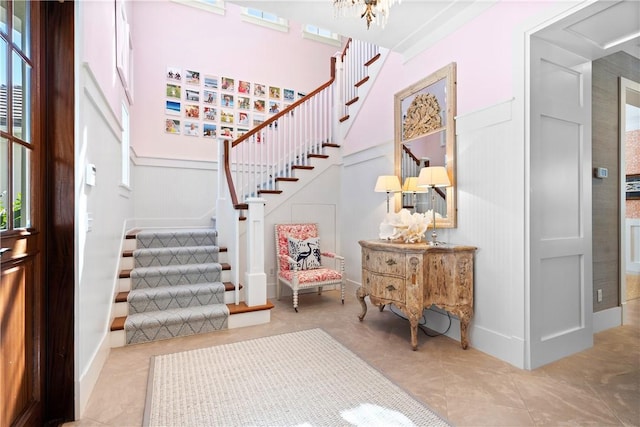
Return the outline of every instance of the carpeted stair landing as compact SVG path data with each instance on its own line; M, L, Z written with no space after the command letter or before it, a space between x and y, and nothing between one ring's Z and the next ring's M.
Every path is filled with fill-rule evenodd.
M210 332L228 328L229 311L224 301L225 286L222 282L222 266L219 262L219 248L217 244L217 231L213 229L194 230L142 231L136 234L136 248L133 252L134 267L130 274L131 289L127 297L128 315L124 324L127 344L141 343L181 336Z

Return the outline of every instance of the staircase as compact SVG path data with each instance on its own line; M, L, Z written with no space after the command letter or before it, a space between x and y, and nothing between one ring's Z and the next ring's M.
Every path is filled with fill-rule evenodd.
M280 198L272 203L267 199L267 214L270 205L279 204L293 193L291 185L303 186L310 181L310 176L296 176L297 171L314 170L316 162L330 158L329 150L340 147L339 141L348 127L349 119L355 116L366 93L365 85L370 79L370 67L381 58L379 47L349 40L339 58L331 57L331 79L318 88L234 141L224 140L219 146L218 158L223 166L218 173L218 200L216 204L216 220L225 226L222 238L229 246L229 252L218 244L218 232L214 228L191 230L147 230L134 232L126 236L120 274L119 291L115 299L114 318L111 327L111 346L116 347L269 322L272 303L265 301L264 265L253 265L263 254L246 255L248 290L246 299L240 293L239 275L227 261L239 266L239 220L247 220L244 210L250 210L251 198ZM255 223L245 229L254 249L264 247L263 230L257 233ZM263 226L265 210L260 210L261 222ZM336 81L336 73L339 68L341 76ZM249 307L244 300L255 301Z
M251 324L261 323L260 318L266 317L257 312L273 309L273 304L249 308L244 303L232 305L234 285L223 276L232 269L230 265L219 260L227 251L217 245L217 229L203 229L147 230L127 235L120 279L120 290L115 300L117 314L111 326L112 335L111 346L116 347L208 332L242 326L247 323L246 316L252 316Z

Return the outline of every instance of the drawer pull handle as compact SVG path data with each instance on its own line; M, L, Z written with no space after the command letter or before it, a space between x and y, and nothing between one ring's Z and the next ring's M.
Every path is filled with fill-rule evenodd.
M369 261L370 257L368 253L366 256L366 260Z
M386 262L387 265L391 266L396 264L396 261L393 259L388 259Z
M385 288L389 291L395 291L396 289L393 285L389 285Z
M368 285L369 283L370 285L370 279L367 277L366 281Z

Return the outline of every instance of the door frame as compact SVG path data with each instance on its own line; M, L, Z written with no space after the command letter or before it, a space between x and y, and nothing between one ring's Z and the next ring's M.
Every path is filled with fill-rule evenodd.
M626 293L627 289L626 277L627 241L626 197L626 154L625 150L626 140L626 118L625 109L627 88L639 92L640 92L640 82L636 82L620 76L619 81L619 99L620 103L619 116L619 135L620 157L619 161L620 199L620 228L619 233L620 239L620 264L619 268L620 294L620 301L622 313L622 324L628 324L628 317Z

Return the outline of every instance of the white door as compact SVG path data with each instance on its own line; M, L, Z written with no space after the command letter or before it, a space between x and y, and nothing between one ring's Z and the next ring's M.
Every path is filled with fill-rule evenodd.
M530 207L530 258L529 367L532 369L592 346L592 302L591 165L591 61L533 36L531 40L530 111Z

